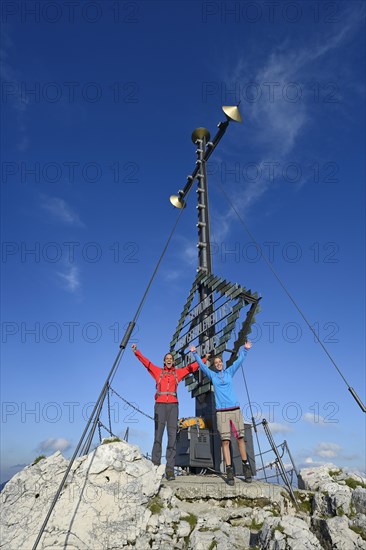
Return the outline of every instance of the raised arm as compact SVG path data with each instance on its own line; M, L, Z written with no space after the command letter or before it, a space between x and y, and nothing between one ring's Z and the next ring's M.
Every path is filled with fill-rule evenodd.
M195 372L199 369L199 365L197 361L194 362L184 367L177 369L176 370L179 382L183 379L189 374L191 374ZM207 361L207 354L201 361L204 363Z
M230 368L229 366L228 372L230 372L232 376L234 376L239 367L242 365L247 355L248 350L250 349L252 345L251 342L247 341L244 346L244 347L240 349L239 355L238 357L231 366Z
M151 363L151 361L144 356L142 354L137 348L136 344L132 344L132 349L135 355L143 365L147 368L148 372L152 375L155 380L158 380L159 377L162 369Z
M205 364L198 354L195 347L193 345L190 349L190 350L193 354L199 367L206 376L211 380L212 380L212 372Z

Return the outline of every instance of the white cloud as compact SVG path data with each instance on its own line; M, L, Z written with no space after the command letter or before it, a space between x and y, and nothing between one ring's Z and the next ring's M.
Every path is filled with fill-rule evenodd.
M215 211L213 217L214 221L211 225L211 230L212 252L213 258L215 255L216 250L220 251L222 244L229 232L231 224L235 216L235 214L231 208L230 210L226 211Z
M84 226L79 217L77 213L75 213L71 207L67 204L65 200L57 197L49 197L41 194L41 201L40 206L50 214L52 218L63 223L67 225L78 226Z
M325 464L329 464L329 460L317 460L312 457L313 456L308 456L302 461L304 462L300 462L298 466L299 466L300 469L304 467L317 467L321 466Z
M291 432L293 431L292 427L286 424L284 424L273 422L268 422L268 426L271 432L274 433L286 433ZM264 431L263 426L259 426L259 430L263 432Z
M299 467L311 466L315 467L331 463L345 469L344 463L354 463L355 467L351 470L355 472L358 470L362 471L363 467L363 457L358 453L346 453L340 444L333 442L320 442L312 449L304 449L301 453L301 457L299 461Z
M262 97L252 103L251 116L254 120L257 141L267 145L271 154L281 159L287 155L292 150L311 119L308 99L312 98L311 93L307 96L303 89L304 79L323 79L328 67L324 59L321 68L315 62L343 46L346 41L351 38L360 26L361 13L356 10L347 10L342 15L342 25L330 29L328 33L313 35L318 40L309 40L304 47L295 49L288 44L286 40L269 55L267 59L254 75L253 82L258 83L262 92ZM234 82L245 82L248 73L244 62L240 60L234 73ZM300 95L301 101L290 101L292 94L296 98L296 89ZM333 63L334 57L328 61Z
M342 450L341 446L335 443L326 442L322 442L318 444L314 450L314 454L321 457L326 458L332 458L339 457L340 455L340 451Z
M293 431L291 427L288 425L274 422L270 422L268 423L270 431L273 433L285 433Z
M334 423L325 421L324 417L318 414L318 415L308 412L303 415L303 420L306 422L317 425L321 426L325 426L330 427L328 426L333 426Z
M62 452L68 450L71 446L71 441L64 438L48 438L40 443L38 447L40 451L47 452L54 452L58 450Z
M178 265L176 259L174 264L179 266L179 269L171 271L174 273L180 271L181 273L186 272L186 266L193 266L197 266L198 260L198 250L196 244L190 240L185 236L181 234L176 234L175 238L174 247L174 253L179 260L179 263ZM181 264L184 262L187 265L185 266Z
M363 19L363 8L358 10L346 9L342 14L342 25L330 29L328 33L315 35L309 39L304 47L294 50L286 40L270 54L254 73L246 58L239 59L235 69L224 78L225 82L240 84L241 89L253 82L263 95L256 100L250 103L251 131L251 139L263 150L263 156L256 165L262 176L251 181L246 181L245 192L238 190L230 193L231 199L240 215L244 217L254 203L264 195L273 184L272 178L263 176L268 173L268 161L277 162L280 166L289 161L289 155L294 151L303 135L314 122L311 107L313 90L305 89L305 82L324 80L325 74L329 73L329 79L332 75L337 52L347 40L351 39L361 26ZM222 225L216 239L223 240L229 232L231 224L236 215L231 211L222 211L217 220ZM300 101L292 102L286 99L286 90L289 94L301 89ZM239 150L235 143L242 147L239 141L231 141L231 153L236 158ZM219 174L216 170L214 177L219 181ZM322 61L322 66L318 65L316 61ZM332 52L332 58L325 57ZM250 82L247 75L251 73Z
M57 274L62 280L64 284L64 289L69 292L74 293L78 291L81 285L79 269L75 266L68 266L65 270L65 272L58 272Z

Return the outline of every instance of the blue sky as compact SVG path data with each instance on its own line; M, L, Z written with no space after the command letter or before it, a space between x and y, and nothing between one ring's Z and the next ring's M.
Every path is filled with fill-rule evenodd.
M232 124L208 164L214 273L262 294L262 310L253 331L253 346L245 366L249 390L257 417L269 420L277 442L287 440L298 467L330 461L347 468L365 471L365 415L350 395L345 384L262 259L220 190L222 185L294 299L314 327L347 380L365 403L365 34L365 11L363 2L154 2L80 2L72 10L63 3L2 2L2 151L2 443L1 482L39 455L59 449L68 457L80 439L89 405L96 399L116 355L126 324L131 321L178 213L170 204L168 198L182 187L195 164L195 149L189 136L197 126L206 126L214 136L217 124L225 119L220 106L240 102L243 124ZM195 195L193 191L138 321L133 340L154 363L161 364L197 270ZM127 349L112 385L122 396L152 415L154 382ZM113 430L121 436L130 427L130 442L138 444L144 452L151 452L153 423L114 397L112 401ZM194 403L183 384L179 388L180 416L194 415ZM240 372L235 389L248 419L248 402Z

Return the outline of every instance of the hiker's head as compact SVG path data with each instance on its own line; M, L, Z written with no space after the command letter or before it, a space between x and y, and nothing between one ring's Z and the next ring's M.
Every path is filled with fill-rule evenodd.
M221 355L216 355L214 358L213 362L215 367L217 371L219 371L223 370L224 366L223 364L222 357Z
M173 368L175 364L174 361L173 355L171 353L167 353L164 357L164 365L165 365L169 368Z

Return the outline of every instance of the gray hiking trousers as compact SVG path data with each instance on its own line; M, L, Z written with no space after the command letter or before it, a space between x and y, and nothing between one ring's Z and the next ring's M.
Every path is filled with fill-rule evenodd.
M157 465L160 465L162 452L162 441L165 424L167 427L168 439L166 453L166 470L173 470L175 465L176 445L177 433L178 411L178 403L155 403L154 414L155 428L154 439L154 443L152 451L152 462Z

